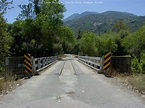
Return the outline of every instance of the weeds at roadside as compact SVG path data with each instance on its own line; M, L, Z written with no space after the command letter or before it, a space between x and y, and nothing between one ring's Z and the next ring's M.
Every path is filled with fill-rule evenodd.
M145 94L145 75L144 74L134 75L136 74L129 76L128 79L128 83L133 86L134 89L137 90L143 94Z
M0 94L1 94L3 89L3 85L4 83L2 78L0 78Z
M145 95L145 74L133 74L129 73L131 74L127 73L117 73L119 74L115 74L114 77L121 79L121 83L122 83L130 88L131 88L136 91L140 92L141 94Z
M16 81L15 78L16 80L16 76L14 75L8 74L4 73L6 74L1 75L0 82L0 95L2 95L6 94L11 91L15 88L17 88L15 87L21 84L21 81L19 80Z

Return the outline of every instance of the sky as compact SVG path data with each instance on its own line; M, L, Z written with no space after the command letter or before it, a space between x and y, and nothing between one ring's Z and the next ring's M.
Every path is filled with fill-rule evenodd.
M62 2L64 4L67 11L64 14L64 19L75 13L81 13L86 11L97 12L101 13L107 11L118 11L132 13L139 16L145 16L145 0L60 0L60 2ZM9 9L5 15L5 19L7 19L7 22L10 23L14 22L16 17L17 17L20 12L20 10L18 6L20 4L28 4L28 0L13 0L13 2L12 6L14 6L14 8L10 10Z

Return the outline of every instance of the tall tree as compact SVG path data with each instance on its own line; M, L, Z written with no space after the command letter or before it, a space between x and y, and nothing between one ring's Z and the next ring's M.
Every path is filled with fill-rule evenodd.
M113 53L116 51L118 46L115 42L118 38L118 34L115 32L107 32L109 33L101 34L101 36L97 36L97 41L96 42L98 50L98 54L101 56L105 54L106 52L111 51Z
M127 53L125 50L125 49L121 44L122 39L128 35L129 35L130 31L129 33L129 28L127 24L121 19L117 20L113 26L112 32L113 31L119 34L117 40L116 38L115 42L117 45L118 46L116 52L115 50L114 55L121 56L128 54Z
M1 0L0 3L0 15L3 15L7 10L8 9L9 9L14 8L9 5L13 3L13 1L5 0Z
M115 42L118 46L116 52L115 50L114 55L120 56L127 55L127 53L124 46L123 47L121 43L123 39L124 38L130 34L131 33L127 30L120 30L118 33L118 37L115 41Z
M32 19L36 17L41 11L41 1L43 0L29 0L29 3L27 4L19 5L20 10L21 8L21 13L17 16L19 17L17 18L22 20L27 18Z
M41 4L42 0L28 0L32 2L34 9L35 15L38 15L41 11Z
M142 50L143 52L143 47L145 44L145 26L142 27L134 33L131 34L127 36L123 39L122 44L126 49L129 53L131 53L135 54L138 59L138 62L140 62L141 56Z
M22 23L24 22L20 21L16 21L12 24L9 24L8 26L8 30L11 35L12 36L14 40L11 46L10 51L12 56L22 56L23 54L23 46L22 45L24 41L24 38L22 34Z
M8 8L9 9L12 8L8 5L12 4L12 1L2 0L0 2L0 73L1 73L4 67L4 65L5 57L9 55L10 53L9 51L11 43L12 43L13 39L9 33L8 33L7 29L7 25L5 19L4 20L3 16L6 12Z
M21 8L21 12L18 16L18 19L23 20L27 18L31 19L34 18L34 14L33 7L32 3L28 3L27 5L23 4L25 5L19 5L20 10Z
M9 52L10 46L12 42L13 39L12 38L8 32L7 31L7 26L6 22L2 16L0 14L0 72L1 72L4 65L4 61L6 56L9 56L7 55L11 52Z
M60 25L61 27L63 23L62 19L63 17L63 13L65 10L64 5L59 2L59 0L43 0L42 4L41 5L41 15L45 17L43 29L42 29L44 32L43 41L42 41L44 46L47 47L48 47L48 53L51 54L53 53L53 45L56 39L59 35L59 31Z
M25 48L25 50L27 46L27 49L32 49L32 50L36 52L41 49L41 51L38 51L43 53L38 55L40 56L45 56L42 54L52 55L53 53L53 46L56 39L59 35L59 31L60 25L61 27L63 23L62 19L63 17L63 13L65 10L64 5L63 5L58 1L60 0L42 0L44 1L38 0L30 0L29 4L27 5L22 5L20 6L22 10L20 16L22 16L22 19L26 19L23 21L22 28L22 34L25 39L26 39L23 45ZM37 51L35 51L36 50L37 48ZM37 32L34 32L35 31ZM35 47L35 50L34 49Z
M93 33L89 32L85 32L82 37L80 41L80 48L81 50L84 55L95 56L97 53L98 55L98 50L96 46L96 35Z
M61 26L59 32L59 36L60 34L59 39L60 43L62 43L63 47L64 54L65 53L71 53L72 49L73 49L74 39L74 34L72 30L68 27L64 26Z

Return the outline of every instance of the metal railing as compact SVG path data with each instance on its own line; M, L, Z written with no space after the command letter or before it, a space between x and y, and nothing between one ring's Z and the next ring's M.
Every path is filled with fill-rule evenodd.
M36 58L32 58L32 63L33 61L32 65L33 73L36 74L40 71L47 67L57 60L58 60L58 57L56 56L52 56L50 57L46 57Z
M21 57L7 57L5 61L6 69L7 72L15 74L19 76L25 76L26 73L24 71L24 58L23 56ZM50 56L52 57L48 57L34 58L33 57L31 58L32 64L32 70L33 70L32 74L36 74L53 63L58 60L58 57L56 56Z
M78 56L78 59L84 63L90 65L92 67L93 67L99 71L101 71L103 68L103 57L96 57L82 56Z

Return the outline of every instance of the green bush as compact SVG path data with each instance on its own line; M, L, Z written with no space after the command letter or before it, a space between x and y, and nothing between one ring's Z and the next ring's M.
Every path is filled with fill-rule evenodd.
M140 62L139 63L137 57L134 57L132 60L132 69L133 73L142 73L143 71L143 65L142 61Z
M142 59L143 67L143 72L145 75L145 53L144 53L141 59Z

